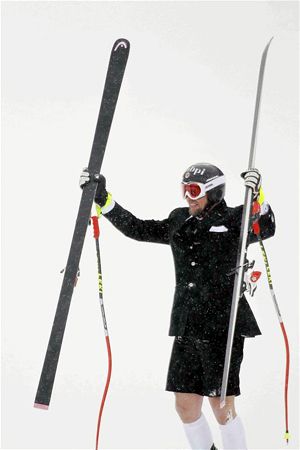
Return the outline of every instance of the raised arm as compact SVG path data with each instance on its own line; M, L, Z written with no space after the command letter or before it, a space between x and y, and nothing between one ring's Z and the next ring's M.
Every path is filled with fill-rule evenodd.
M158 243L169 244L169 219L167 218L163 220L143 220L139 219L116 202L114 200L111 194L106 191L106 178L101 174L98 181L98 186L95 197L95 201L98 215L102 214L119 230L126 236L139 241ZM80 186L84 188L85 184L89 181L89 175L86 168L81 175L80 182Z

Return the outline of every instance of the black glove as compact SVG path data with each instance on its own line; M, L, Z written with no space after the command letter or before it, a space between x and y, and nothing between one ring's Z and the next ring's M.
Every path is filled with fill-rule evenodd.
M108 193L106 189L106 181L105 177L101 174L99 176L97 189L96 192L95 197L95 201L101 208L106 204Z
M108 194L106 190L106 180L104 176L100 174L98 179L97 180L98 184L94 200L101 208L106 204ZM88 168L84 168L83 171L80 176L79 184L82 189L91 181L91 178L89 173Z

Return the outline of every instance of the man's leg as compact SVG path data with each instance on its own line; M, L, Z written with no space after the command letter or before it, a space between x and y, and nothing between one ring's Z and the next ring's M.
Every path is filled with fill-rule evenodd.
M185 433L192 449L203 450L208 450L212 448L213 444L213 438L208 424L205 417L201 412L203 400L203 397L197 394L189 393L175 393L176 405L176 410L182 420Z
M219 424L221 432L223 445L224 450L230 449L231 450L247 450L246 438L244 428L242 422L240 418L236 413L234 402L235 396L227 396L226 399L226 405L221 410L220 405L220 397L209 398L210 404L217 420Z

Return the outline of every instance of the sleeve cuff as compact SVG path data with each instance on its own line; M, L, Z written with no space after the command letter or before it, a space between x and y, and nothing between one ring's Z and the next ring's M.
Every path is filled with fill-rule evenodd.
M115 206L115 202L112 198L111 201L107 206L105 206L102 208L101 209L102 214L104 215L111 211L114 207Z
M106 202L104 206L102 207L100 207L100 205L96 203L96 211L99 218L102 214L104 215L111 211L114 207L115 206L115 202L113 199L111 194L109 193L108 193Z

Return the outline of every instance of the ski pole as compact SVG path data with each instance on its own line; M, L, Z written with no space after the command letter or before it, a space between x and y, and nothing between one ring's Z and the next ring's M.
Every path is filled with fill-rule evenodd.
M274 290L273 285L270 268L266 252L260 233L260 227L258 221L252 224L253 231L256 235L261 249L266 271L268 282L269 287L271 295L277 315L282 332L285 344L286 354L286 359L285 382L284 396L285 408L285 422L286 430L284 438L288 444L290 436L289 434L288 417L288 388L289 378L290 356L289 343L288 338L284 324L279 307Z
M101 310L106 342L108 358L108 369L106 382L103 394L99 411L97 426L96 437L96 445L95 449L98 450L100 428L102 415L107 394L110 382L112 369L112 356L109 336L106 318L103 300L103 293L102 272L101 268L100 247L99 242L100 230L99 225L98 216L92 216L91 219L92 221L97 255L98 277L98 290Z

